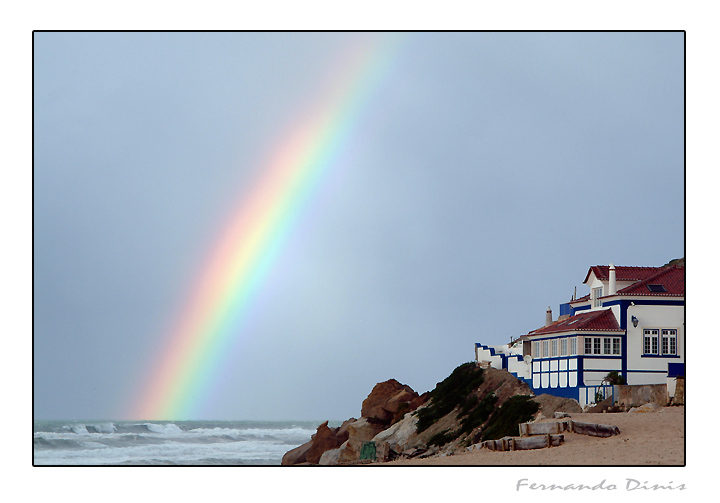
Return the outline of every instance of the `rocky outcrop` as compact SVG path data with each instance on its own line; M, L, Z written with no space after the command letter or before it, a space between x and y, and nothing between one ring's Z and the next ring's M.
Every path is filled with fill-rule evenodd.
M363 444L370 441L377 435L423 404L428 400L429 394L418 395L411 387L400 383L394 378L376 385L362 404L360 419L351 418L345 421L339 428L330 428L327 421L320 425L310 441L286 453L282 461L282 465L307 464L316 464L323 465L354 462L359 460ZM385 457L385 446L378 451Z
M540 414L547 418L553 418L556 412L573 413L580 413L584 411L577 401L569 398L562 397L546 394L541 394L532 399L540 405Z
M350 418L342 423L342 424L337 430L336 434L341 444L346 441L349 437L349 426L358 420L354 418Z
M306 443L299 446L287 452L282 458L281 465L287 466L288 465L295 465L305 463L307 462L307 454L312 446L314 438Z
M339 456L340 456L341 448L329 450L323 453L319 461L319 465L334 465L338 464Z
M420 396L408 386L400 383L394 379L390 379L375 386L368 397L363 401L361 411L361 416L366 418L371 422L386 425L392 424L393 420L398 420L407 412L411 410L410 404Z
M340 447L340 451L338 459L339 463L356 461L360 459L360 452L362 445L366 442L371 440L385 428L382 425L375 422L371 422L369 418L361 417L359 420L348 425L349 438Z
M463 364L433 390L431 400L412 415L407 416L401 421L376 437L380 441L387 441L390 445L390 460L393 456L407 458L437 455L449 455L464 449L468 443L478 443L487 427L493 420L493 411L498 411L506 402L519 395L535 398L529 386L506 371L493 368L480 369L475 364ZM448 408L448 401L453 393L455 397ZM416 432L412 432L411 423L416 427ZM482 372L482 379L479 379L478 372Z
M517 431L517 423L531 420L535 413L552 417L555 412L581 412L579 405L573 400L546 395L534 396L530 387L506 371L492 368L482 369L469 362L460 366L431 392L419 395L409 387L393 379L377 384L362 403L361 418L346 421L338 428L330 428L327 422L321 424L310 442L287 453L282 464L312 464L327 465L387 461L400 458L450 455L465 448L470 443L477 443L486 436L496 435L499 426Z
M629 410L628 413L651 413L656 412L662 409L663 407L656 403L650 402L638 407L635 407Z
M391 448L397 452L401 452L407 450L411 445L411 441L416 435L416 427L418 419L416 415L407 413L404 418L376 435L372 440L377 443L382 442L387 442Z
M314 464L318 464L323 453L326 451L337 448L345 441L340 439L337 434L338 428L332 429L328 426L328 420L319 426L316 433L313 438L311 446L306 455L306 462Z

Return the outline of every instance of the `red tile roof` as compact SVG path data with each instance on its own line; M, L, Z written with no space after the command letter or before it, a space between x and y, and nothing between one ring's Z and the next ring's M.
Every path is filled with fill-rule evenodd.
M641 281L663 269L662 267L647 267L625 266L615 266L616 276L616 281ZM605 281L609 280L609 266L591 266L583 283L587 282L591 272L594 272L596 277L600 280Z
M651 296L684 296L685 290L685 269L681 266L671 266L662 269L653 275L618 291L616 295L627 295L636 296L640 295ZM665 291L653 291L647 285L661 285Z
M575 300L571 300L569 303L571 304L576 303L589 301L590 299L590 294L588 294Z
M530 336L542 335L560 332L573 331L617 331L622 332L611 309L606 309L597 311L583 312L575 315L566 319L558 321L554 323L531 332L526 335Z

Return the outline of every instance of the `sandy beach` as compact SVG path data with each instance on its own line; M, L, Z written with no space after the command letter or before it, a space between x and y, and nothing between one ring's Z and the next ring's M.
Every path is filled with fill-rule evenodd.
M612 437L604 438L594 437L564 432L564 443L557 447L534 450L520 451L498 452L482 449L461 453L451 456L401 460L387 463L397 465L480 465L489 466L512 465L526 465L530 466L551 465L579 466L586 465L655 465L682 466L685 462L684 451L685 433L684 406L662 408L656 412L640 413L574 413L569 415L576 421L618 426L620 434ZM544 418L543 422L552 421Z

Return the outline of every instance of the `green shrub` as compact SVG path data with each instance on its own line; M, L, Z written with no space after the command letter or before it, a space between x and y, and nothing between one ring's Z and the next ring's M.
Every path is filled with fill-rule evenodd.
M625 385L626 382L623 376L616 371L611 371L605 376L604 381L611 385Z
M469 433L474 429L482 425L494 411L498 399L493 393L489 393L473 409L466 414L461 423L460 433L465 434Z
M459 366L444 380L436 385L435 389L431 390L429 405L418 411L417 432L424 431L442 417L453 411L458 406L465 408L466 403L474 390L483 383L483 374L482 369L472 362L468 362Z
M466 400L460 413L461 416L466 416L478 405L479 401L478 397L475 395L470 395Z
M509 399L499 408L494 411L491 416L486 427L483 432L481 441L499 439L505 436L510 436L517 435L519 430L517 425L531 420L533 416L539 409L539 404L531 399L532 397L524 395L515 395Z
M447 443L453 441L459 436L459 432L452 431L451 433L449 429L446 429L432 436L428 441L428 446L435 445L441 447Z

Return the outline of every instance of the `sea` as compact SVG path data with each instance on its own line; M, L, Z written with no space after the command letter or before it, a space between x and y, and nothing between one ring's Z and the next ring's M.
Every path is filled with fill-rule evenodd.
M192 466L217 465L233 466L248 465L272 466L280 465L283 455L288 451L309 441L322 421L206 421L34 421L33 442L34 465L76 465L81 466L111 465L188 465Z

